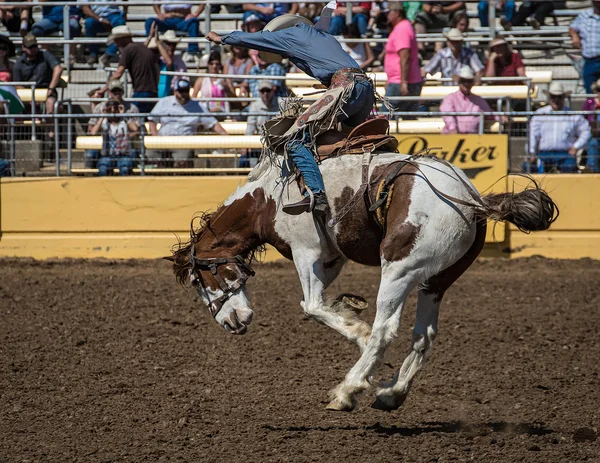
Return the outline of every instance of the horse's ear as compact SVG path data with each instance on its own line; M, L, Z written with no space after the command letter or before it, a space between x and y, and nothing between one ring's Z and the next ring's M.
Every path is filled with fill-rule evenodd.
M175 256L171 255L172 256L168 256L162 257L162 259L167 260L171 262L175 262Z

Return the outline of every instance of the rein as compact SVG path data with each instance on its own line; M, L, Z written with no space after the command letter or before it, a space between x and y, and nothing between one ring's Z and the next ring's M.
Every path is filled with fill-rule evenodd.
M197 258L195 255L195 246L193 243L191 247L190 264L190 271L191 285L196 287L201 285L202 279L200 272L202 270L210 270L223 293L223 295L209 302L208 307L213 318L216 318L224 303L238 290L243 286L250 277L255 275L254 271L248 263L239 255L231 257L209 258ZM233 283L229 284L218 274L218 266L226 264L233 264L238 277Z

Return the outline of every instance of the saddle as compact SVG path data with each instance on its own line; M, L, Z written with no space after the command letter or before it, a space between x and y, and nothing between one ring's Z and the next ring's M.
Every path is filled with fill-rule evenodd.
M317 153L321 160L336 156L352 154L362 154L368 149L371 153L379 149L393 152L397 152L398 140L394 137L389 135L389 121L384 118L375 118L364 122L353 129L349 134L336 130L328 130L317 137Z

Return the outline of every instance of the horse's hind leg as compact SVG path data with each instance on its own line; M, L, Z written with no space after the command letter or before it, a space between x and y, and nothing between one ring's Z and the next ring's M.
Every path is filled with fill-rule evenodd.
M411 352L405 360L400 370L393 379L392 384L377 391L376 400L373 405L374 408L385 410L393 410L398 408L402 405L406 398L416 375L422 367L425 359L437 334L437 327L439 311L442 299L445 292L464 272L473 262L479 254L485 242L486 225L484 221L477 224L475 239L469 249L456 263L424 282L419 288L416 316L416 322L413 331Z
M310 258L306 256L295 258L295 262L302 286L304 295L304 300L301 304L306 315L319 322L333 329L351 341L355 343L363 350L371 333L371 326L359 318L353 310L341 303L327 304L323 299L323 294L325 290L338 276L346 261L341 255L336 261L327 264L316 258Z
M356 406L355 396L370 386L369 379L380 361L388 344L395 338L399 325L403 306L408 295L422 277L420 268L414 258L409 258L400 261L392 262L382 261L382 278L377 300L377 311L370 338L359 360L347 374L344 380L333 392L334 397L327 408L331 410L350 411Z

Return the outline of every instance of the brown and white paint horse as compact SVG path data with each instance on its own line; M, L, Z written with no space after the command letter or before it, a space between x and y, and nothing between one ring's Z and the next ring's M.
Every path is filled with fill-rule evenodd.
M357 395L371 386L371 378L388 345L394 338L399 327L403 307L409 293L418 286L418 299L411 351L391 383L377 389L374 407L387 410L397 409L404 402L416 374L420 370L436 336L439 308L445 292L475 260L484 245L487 218L511 221L524 229L537 230L548 228L558 213L554 202L537 186L523 193L507 193L482 196L479 203L479 195L461 170L428 157L421 157L406 165L396 179L384 229L379 226L366 201L360 201L333 229L322 225L309 214L290 216L281 211L281 202L300 200L300 195L295 184L282 181L280 169L267 158L263 159L250 175L247 183L236 190L215 213L205 216L200 228L192 228L190 242L176 246L171 257L178 280L183 283L191 280L218 323L231 333L243 335L252 321L253 312L244 283L253 272L249 266L255 252L268 243L295 264L303 290L302 308L308 316L330 327L358 345L361 351L360 358L334 390L329 409L349 411L355 407ZM381 283L377 298L376 316L372 327L358 317L354 308L347 304L324 302L324 291L335 279L348 259L369 266L381 266ZM321 168L333 215L345 205L361 185L361 156L344 156L323 161ZM370 179L376 179L396 161L408 158L392 152L374 155L370 167Z

